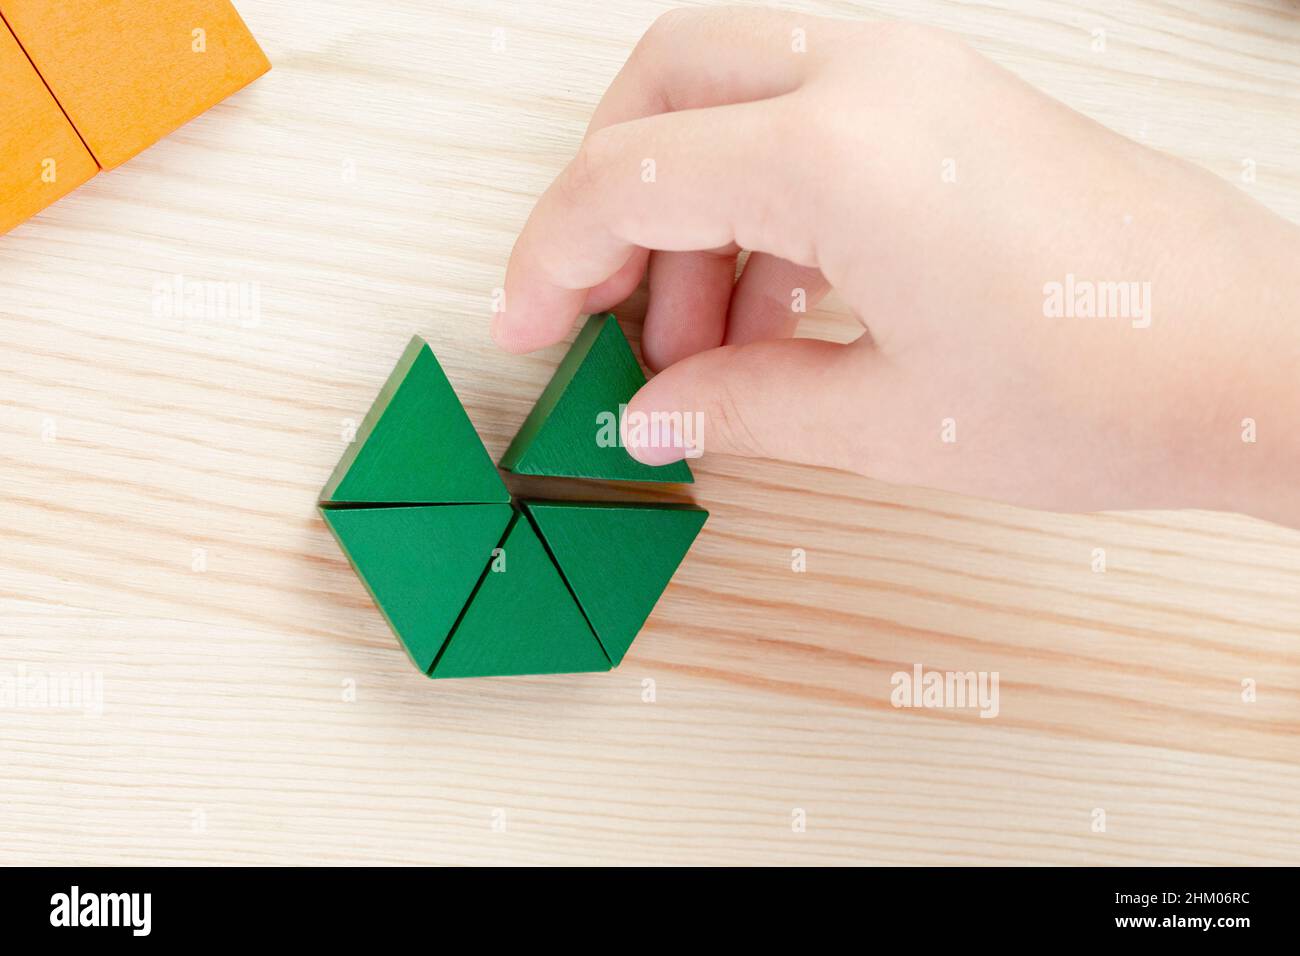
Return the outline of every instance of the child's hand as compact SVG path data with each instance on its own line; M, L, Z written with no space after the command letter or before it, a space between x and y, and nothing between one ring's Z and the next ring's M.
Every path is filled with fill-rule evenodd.
M537 204L513 251L494 335L507 350L527 352L563 340L580 313L608 309L634 290L649 263L649 304L643 334L643 357L659 374L637 395L631 410L704 412L704 449L835 466L877 476L1050 508L1205 507L1236 509L1300 523L1300 244L1296 229L1209 174L1120 137L1034 90L947 35L909 26L858 24L769 11L723 9L666 15L648 32L601 102L579 153ZM869 331L849 346L793 338L801 292L810 307L833 286ZM681 455L680 450L643 448L636 455L655 464ZM754 251L740 280L732 284L738 247Z

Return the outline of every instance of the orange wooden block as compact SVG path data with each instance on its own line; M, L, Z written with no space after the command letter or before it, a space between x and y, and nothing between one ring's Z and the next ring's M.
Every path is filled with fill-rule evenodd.
M121 164L266 72L271 65L231 4L223 0L0 0L0 12L100 166L109 169Z
M0 233L5 232L85 182L98 172L98 167L8 28L0 22Z

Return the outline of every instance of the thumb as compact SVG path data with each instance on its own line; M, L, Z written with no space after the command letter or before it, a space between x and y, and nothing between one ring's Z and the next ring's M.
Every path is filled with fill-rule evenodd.
M813 339L791 339L719 347L692 355L665 369L636 393L627 409L624 440L631 455L646 464L662 465L707 451L853 469L860 468L860 437L854 434L860 421L859 396L873 358L855 345L841 345Z

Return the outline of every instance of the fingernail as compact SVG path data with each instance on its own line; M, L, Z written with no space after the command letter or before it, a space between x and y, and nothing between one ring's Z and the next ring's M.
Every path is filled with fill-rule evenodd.
M639 447L628 447L628 452L638 461L649 466L660 466L670 464L682 460L684 456L684 450L680 447L660 445L648 445Z
M646 465L655 466L667 465L682 460L686 450L678 425L670 418L664 423L666 427L659 429L653 428L654 416L643 412L628 412L622 416L620 423L623 443L634 459Z

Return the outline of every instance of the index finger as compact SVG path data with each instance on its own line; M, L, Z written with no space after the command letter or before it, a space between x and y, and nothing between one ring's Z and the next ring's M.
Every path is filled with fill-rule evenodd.
M588 128L586 142L606 128L663 113L774 98L798 88L810 72L808 33L816 35L815 50L827 29L826 21L774 10L725 8L708 10L677 10L661 16L646 33L599 103ZM507 275L504 309L494 320L493 332L499 343L512 351L527 351L560 341L591 298L616 300L638 285L645 267L646 249L635 243L610 243L596 261L601 267L582 271L587 286L574 288L572 274L546 266L546 254L534 246L560 241L550 235L559 225L565 203L556 201L552 192L572 190L561 181L584 181L589 158L580 153L538 204L513 251Z
M504 308L494 316L493 335L502 347L515 352L532 351L562 340L580 313L588 290L621 267L637 246L668 251L694 251L738 245L771 253L804 265L817 265L811 224L816 221L815 191L791 147L792 137L780 135L798 123L797 101L788 95L774 100L663 114L610 127L592 134L563 173L542 196L516 242L507 271Z

